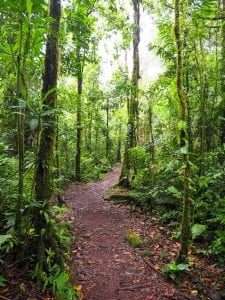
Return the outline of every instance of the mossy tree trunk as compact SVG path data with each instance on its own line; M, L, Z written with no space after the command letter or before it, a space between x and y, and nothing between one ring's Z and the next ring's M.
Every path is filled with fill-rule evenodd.
M130 183L130 172L129 153L129 149L135 147L137 143L137 138L138 116L138 85L140 76L139 56L140 31L140 0L133 0L134 19L133 40L133 66L132 77L131 98L128 97L128 119L127 134L125 143L125 147L123 160L121 172L119 181L119 185L125 187L129 187Z
M190 173L188 148L187 121L188 123L187 112L187 101L184 93L183 76L183 45L181 36L182 30L181 21L180 4L180 0L175 0L175 35L177 51L177 90L178 96L180 103L180 122L181 126L180 133L180 143L181 151L183 158L184 171L183 172L184 181L183 190L183 210L181 228L181 246L179 254L177 260L178 263L184 262L187 260L189 244L190 234L190 209L189 186L189 179Z
M17 148L19 164L18 171L18 197L17 201L16 214L15 227L18 232L20 232L21 218L21 210L23 206L23 201L24 179L24 105L22 101L23 101L23 92L22 75L21 77L22 69L22 56L23 34L23 24L22 20L19 20L20 28L19 52L18 54L17 61L17 71L16 90L17 104L19 108L19 112L17 116L17 144L18 150Z
M55 113L57 98L57 94L58 62L58 38L60 25L61 7L61 0L50 0L49 15L54 21L49 24L50 30L47 40L45 59L45 66L43 80L42 97L43 95L43 111L42 126L40 135L40 139L35 172L35 197L41 208L36 210L34 213L34 224L36 232L38 236L37 252L38 274L41 274L44 265L45 247L47 248L51 247L55 243L52 231L48 224L42 211L48 209L50 200L52 195L52 177L53 155L56 133L56 117ZM54 249L55 253L58 249ZM43 229L45 233L43 236Z
M81 153L82 133L82 118L81 114L82 108L82 103L81 99L82 95L83 79L83 69L82 65L80 52L80 48L78 46L77 53L77 63L78 67L77 74L77 91L78 95L77 102L77 122L76 141L76 168L75 173L76 177L76 181L81 181L81 171L80 167L81 163Z
M221 38L222 36L221 43L221 48L222 46L221 55L221 87L222 103L222 107L221 112L222 110L221 133L221 145L225 144L225 23L223 20L222 25L222 31ZM225 13L225 0L222 0L222 12Z
M153 164L155 160L155 147L154 143L153 126L153 107L152 100L148 100L150 101L148 110L149 126L149 135L150 133L149 140L149 152L151 156L151 160Z
M30 49L25 45L28 45L31 37L29 30L24 32L24 24L22 19L19 19L19 33L18 50L17 63L16 86L16 93L18 109L17 122L17 140L19 165L18 172L19 177L18 178L18 198L16 210L16 214L15 227L20 235L21 224L22 220L22 215L21 213L24 206L23 191L24 193L24 163L25 141L25 107L27 99L26 71L26 60Z
M108 161L109 159L110 149L110 145L109 130L109 99L107 96L106 103L106 157Z

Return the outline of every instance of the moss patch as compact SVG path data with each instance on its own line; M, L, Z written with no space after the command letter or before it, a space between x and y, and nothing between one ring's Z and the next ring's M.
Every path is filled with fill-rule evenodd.
M135 248L139 247L141 246L143 242L140 236L136 233L134 231L128 230L125 235L125 239L128 241L129 245Z

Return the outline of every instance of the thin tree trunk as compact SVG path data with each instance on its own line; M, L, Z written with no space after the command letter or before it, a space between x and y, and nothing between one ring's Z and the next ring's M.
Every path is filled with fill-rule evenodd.
M66 170L67 178L69 178L70 162L70 153L69 144L68 131L68 127L66 124L65 128L66 132L65 133L66 140L65 141L66 159Z
M192 136L191 119L191 107L189 99L189 92L190 88L189 79L189 55L188 46L185 38L185 43L184 48L186 49L185 54L185 84L187 99L186 98L187 104L187 122L188 134L188 138L189 152L192 153L193 153L193 143ZM186 32L185 36L187 36L188 32Z
M221 54L222 58L221 59L222 64L221 67L221 87L222 105L222 117L223 119L221 123L221 144L222 146L225 142L225 22L222 22L222 33L221 48L222 46ZM225 12L225 0L222 0L222 12Z
M109 157L109 149L110 145L109 136L109 100L107 96L106 111L106 157L108 161Z
M23 24L22 20L19 21L20 27L20 40L19 53L17 59L17 82L16 91L17 101L19 108L19 113L17 117L17 130L18 134L17 138L18 150L19 165L18 172L18 197L16 211L16 217L15 226L16 230L20 231L21 219L21 212L23 205L23 201L24 179L24 106L22 102L23 94L22 89L23 91L22 76L22 66L21 68L22 60L22 54L23 32Z
M81 160L81 151L82 133L82 129L81 110L82 103L81 101L82 91L82 87L83 81L81 68L79 68L77 81L78 85L77 90L78 90L77 109L77 131L76 150L76 181L78 181L78 183L81 179L81 172L80 168Z
M61 206L62 206L64 202L62 196L60 192L61 187L60 182L60 164L59 147L59 117L57 116L56 133L55 153L56 170L57 188L58 189L57 193L57 197L58 205Z
M176 262L185 262L187 258L188 254L189 243L190 233L190 210L189 187L189 179L190 173L188 147L188 140L186 135L187 123L187 104L186 99L184 94L183 77L183 46L181 38L180 4L180 0L175 0L175 34L177 50L177 90L178 96L180 103L180 108L181 112L180 119L185 126L180 130L180 145L183 154L184 172L183 200L183 210L181 228L181 248Z
M149 147L152 163L154 163L155 157L155 148L154 143L153 126L153 120L152 103L151 104L150 102L148 111L149 115L149 129L150 133L149 142Z
M128 95L128 119L127 134L125 144L124 156L122 166L119 182L119 185L125 187L129 187L130 183L130 172L129 153L129 149L130 149L136 146L137 142L138 115L138 84L140 76L139 71L140 67L139 66L139 54L140 32L140 0L133 0L134 18L133 42L133 67L132 78L131 99Z
M117 151L116 162L121 162L121 133L122 129L120 124L119 127L118 132L119 130L118 136L118 140Z
M130 142L130 148L135 147L137 144L138 137L137 133L138 127L138 86L140 75L139 51L140 35L140 0L133 0L134 16L134 22L133 43L133 62L132 83L132 94L130 106L130 135L131 133Z
M88 125L87 142L87 149L90 154L92 151L92 124L93 118L92 111L89 111L89 119L88 117L89 121Z

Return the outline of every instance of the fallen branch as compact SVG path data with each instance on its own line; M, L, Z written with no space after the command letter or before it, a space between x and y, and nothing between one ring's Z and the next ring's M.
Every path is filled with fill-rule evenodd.
M156 269L154 265L149 262L146 258L146 257L141 256L145 263L152 269L164 277L166 276L164 273L157 269ZM137 251L139 250L134 249L134 250L138 256L140 256L139 252Z
M10 299L0 295L0 299L6 300L10 300Z
M147 284L132 286L126 286L119 289L121 290L132 290L145 288L153 285L151 284L153 283L145 283Z
M147 265L152 269L157 272L161 275L165 277L165 274L160 271L161 270L156 269L154 265L149 262L145 257L142 257L142 258Z

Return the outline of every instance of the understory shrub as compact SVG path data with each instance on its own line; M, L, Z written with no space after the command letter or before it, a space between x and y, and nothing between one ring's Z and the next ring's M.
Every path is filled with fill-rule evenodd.
M106 159L96 159L93 157L82 157L81 164L81 168L82 180L85 181L95 180L100 179L102 173L106 173L107 172L111 169L111 165L109 161Z

